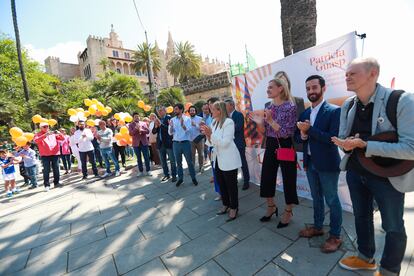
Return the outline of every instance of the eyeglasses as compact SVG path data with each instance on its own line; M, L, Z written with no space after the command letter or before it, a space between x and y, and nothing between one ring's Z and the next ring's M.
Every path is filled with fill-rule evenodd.
M43 126L40 128L48 128L50 126Z

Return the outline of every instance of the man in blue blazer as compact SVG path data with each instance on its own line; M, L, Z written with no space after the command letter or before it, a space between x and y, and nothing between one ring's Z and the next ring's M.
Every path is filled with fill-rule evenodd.
M330 209L330 228L329 237L321 248L322 252L327 253L336 252L342 243L340 237L342 222L342 210L338 195L338 185L340 157L337 146L331 141L332 137L337 136L339 130L340 108L326 102L323 97L326 90L325 81L320 75L312 75L306 79L306 86L307 96L312 105L302 113L297 124L298 129L295 136L296 140L303 144L304 167L305 167L313 201L314 217L314 226L300 230L299 236L308 238L323 235L323 226L325 210L324 198Z
M242 113L235 110L235 102L231 99L225 100L227 112L230 118L234 121L235 127L234 141L240 153L241 158L242 162L242 168L244 183L242 189L246 191L249 187L250 178L248 164L246 158L245 151L246 147L244 133L244 117Z

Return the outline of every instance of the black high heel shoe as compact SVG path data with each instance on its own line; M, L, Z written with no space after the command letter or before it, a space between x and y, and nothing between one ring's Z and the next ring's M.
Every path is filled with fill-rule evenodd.
M234 217L230 217L225 221L227 222L232 221L236 219L238 215L238 207L235 212L235 213Z
M268 208L272 208L274 207L276 208L274 212L269 216L264 216L261 218L260 219L261 222L266 222L270 221L271 217L275 214L276 218L278 215L278 207L277 209L276 205L272 205L274 206L268 206Z
M280 221L277 226L278 229L287 227L289 225L290 221L293 216L293 212L294 211L290 210L285 209L285 213L290 213L290 217L288 222L287 223L283 223Z
M229 207L226 207L220 211L215 214L220 215L226 214L229 209Z

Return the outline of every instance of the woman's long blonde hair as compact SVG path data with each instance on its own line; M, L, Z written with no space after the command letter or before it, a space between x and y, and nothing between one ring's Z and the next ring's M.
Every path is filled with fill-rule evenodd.
M226 104L222 101L218 101L213 104L213 108L220 110L220 118L216 119L215 119L213 124L215 128L219 127L221 128L228 117L227 109L226 108Z
M271 81L279 87L283 87L283 90L280 95L280 99L287 101L294 102L294 100L288 85L287 81L286 81L282 78L275 78L271 80Z

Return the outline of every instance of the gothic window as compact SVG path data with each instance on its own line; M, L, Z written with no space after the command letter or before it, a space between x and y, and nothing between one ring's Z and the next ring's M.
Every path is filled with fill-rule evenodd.
M119 57L119 55L118 51L114 50L113 51L113 57Z
M125 52L124 55L125 59L130 59L130 53Z

